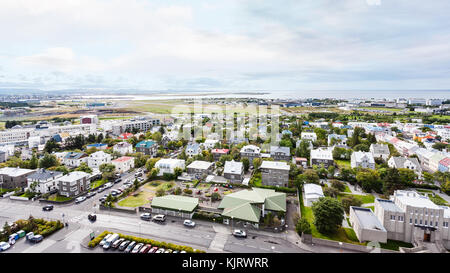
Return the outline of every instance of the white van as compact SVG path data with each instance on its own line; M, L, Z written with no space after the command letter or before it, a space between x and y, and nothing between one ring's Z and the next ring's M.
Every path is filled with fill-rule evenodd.
M108 238L103 246L103 249L109 249L112 245L113 243L119 239L120 239L120 238L119 234L113 234L112 236Z
M106 242L112 235L113 234L107 234L99 244L101 246L103 246Z

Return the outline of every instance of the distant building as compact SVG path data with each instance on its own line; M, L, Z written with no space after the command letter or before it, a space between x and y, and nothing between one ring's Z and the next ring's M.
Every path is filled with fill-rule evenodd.
M361 167L359 168L364 168L375 169L375 161L373 155L369 152L356 151L352 153L351 158L351 167L354 168Z
M374 158L380 158L386 161L389 158L390 154L389 148L387 144L371 144L370 148L370 152L371 152Z
M96 115L89 115L87 116L82 116L80 119L80 124L98 124L99 120L98 121L98 116Z
M156 156L157 151L158 147L157 143L153 141L147 140L143 141L142 141L137 144L136 145L136 152L140 152L146 155L148 155L152 157Z
M103 164L110 164L112 159L111 155L106 153L102 151L99 151L92 154L88 157L88 165L90 168L94 168L97 169Z
M80 163L87 163L87 160L88 156L86 153L68 152L64 157L62 161L63 164L68 167L78 167L82 164Z
M417 174L419 178L422 176L422 169L420 164L417 158L396 157L391 157L388 162L389 167L398 169L403 168L412 170Z
M215 161L218 161L219 160L221 156L226 155L228 155L230 150L228 149L213 149L212 151L211 149L211 154L212 154Z
M205 161L195 161L188 165L187 168L187 172L188 174L193 176L197 179L200 179L202 176L212 174L212 173L214 169L214 163L209 162Z
M1 186L2 188L11 189L20 188L24 189L28 186L28 182L27 177L37 171L35 170L26 169L18 168L7 167L0 169L0 180Z
M313 142L317 141L317 137L316 133L312 132L302 132L301 135L301 140L311 140Z
M111 162L115 167L115 171L119 173L124 173L134 168L135 164L135 159L134 157L130 157L124 156L122 157L121 157L111 161Z
M248 158L251 164L255 158L260 158L261 156L261 149L258 147L254 145L245 145L240 151L241 158Z
M185 160L177 159L171 159L163 158L165 159L160 159L157 163L156 161L155 168L159 168L159 174L157 175L161 176L165 173L174 174L176 168L180 168L182 170L186 169L185 168Z
M315 165L320 166L323 164L324 168L328 168L330 166L334 165L334 162L332 154L332 150L328 148L317 148L319 149L315 149L311 150L310 161L310 165L313 166Z
M34 192L39 192L37 193L45 194L52 191L57 190L58 186L58 184L57 180L64 175L63 174L62 172L53 171L49 171L44 169L38 169L37 171L27 176L27 183L28 183L27 187L30 189L34 188Z
M290 161L291 158L290 149L291 148L287 147L271 146L270 153L271 158L272 158L276 161Z
M187 145L185 152L188 157L192 157L201 154L202 150L200 146L200 144L196 143L192 143Z
M107 144L97 143L95 144L91 144L87 145L87 149L94 148L96 148L98 150L105 150L109 147L108 146Z
M122 155L130 154L133 153L133 148L132 144L131 144L127 142L121 142L113 146L113 151L116 152L120 153Z

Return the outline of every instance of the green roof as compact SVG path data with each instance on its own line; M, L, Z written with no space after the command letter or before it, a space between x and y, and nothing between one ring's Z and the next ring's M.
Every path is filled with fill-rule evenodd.
M198 204L198 198L194 198L190 197L175 195L166 195L168 196L156 197L153 198L151 206L157 208L167 209L176 211L191 212L192 212L197 208Z
M251 190L244 190L234 193L225 196L217 208L224 209L222 215L231 218L232 216L237 219L255 222L259 222L259 218L261 214L261 210L258 205L264 204L264 209L267 210L286 212L286 194L270 189L254 188ZM254 217L258 217L256 221Z

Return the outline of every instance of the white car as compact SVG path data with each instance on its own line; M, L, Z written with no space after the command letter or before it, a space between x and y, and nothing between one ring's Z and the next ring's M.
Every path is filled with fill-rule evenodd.
M76 204L80 203L86 200L86 197L84 196L83 196L76 198L75 201Z
M0 245L0 251L5 251L11 247L11 245L9 243L5 242L1 242Z
M233 235L236 237L239 237L246 238L247 236L246 232L242 230L236 229L233 231Z
M195 227L195 225L196 225L194 221L190 220L185 220L183 224L186 226L191 227Z

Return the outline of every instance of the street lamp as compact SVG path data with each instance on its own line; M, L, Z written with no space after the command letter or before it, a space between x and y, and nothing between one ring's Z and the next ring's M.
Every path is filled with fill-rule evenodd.
M340 250L341 254L342 252L342 247L343 243L341 242L339 242Z

